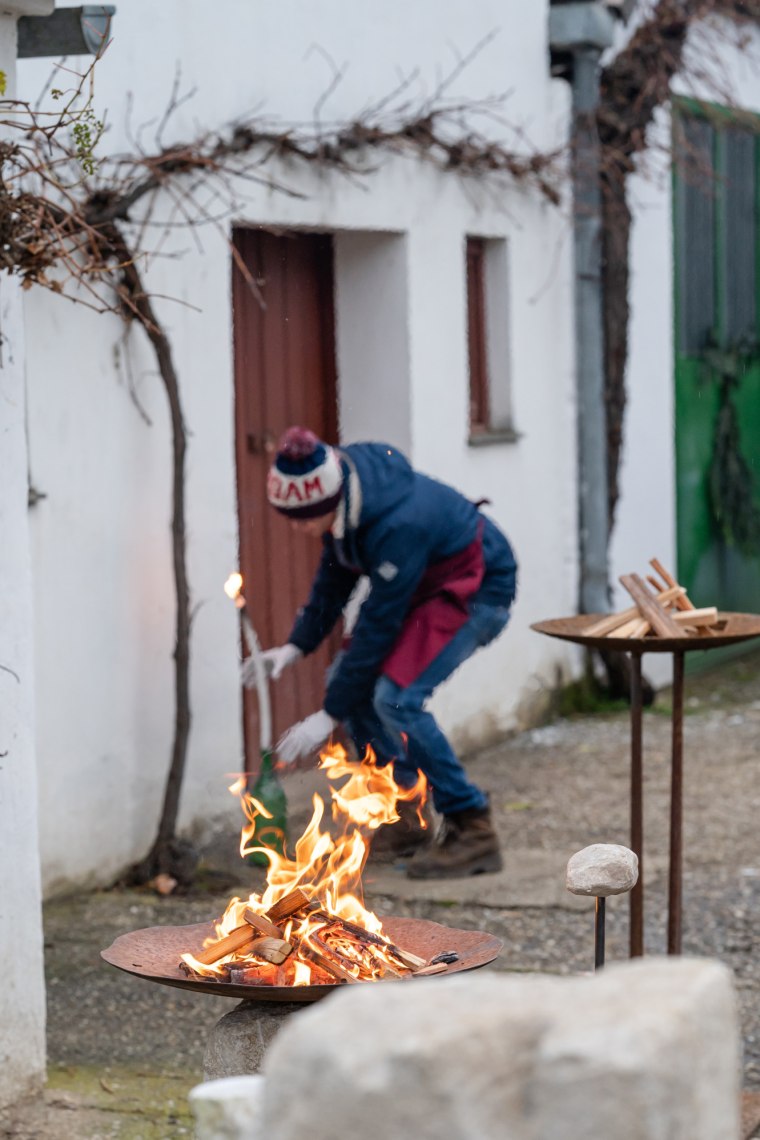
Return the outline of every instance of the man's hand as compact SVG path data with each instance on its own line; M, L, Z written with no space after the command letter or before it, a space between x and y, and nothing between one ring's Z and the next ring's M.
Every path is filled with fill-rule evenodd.
M300 757L312 753L327 740L334 728L336 723L323 709L306 718L289 729L281 738L277 745L276 750L281 761L289 765Z
M291 643L264 651L261 655L265 675L274 681L278 680L285 669L291 665L303 655L301 650ZM256 684L256 669L254 656L250 656L241 663L241 680L244 687L253 688Z

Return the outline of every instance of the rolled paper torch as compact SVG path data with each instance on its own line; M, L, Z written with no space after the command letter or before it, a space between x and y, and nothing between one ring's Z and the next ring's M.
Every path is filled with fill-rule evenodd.
M246 646L254 664L259 708L260 736L260 745L262 752L270 750L272 745L272 722L268 683L259 640L247 609L246 600L243 592L243 576L238 572L233 572L228 578L224 587L225 592L234 602L239 612Z
M638 879L638 856L628 848L615 844L594 844L583 849L572 856L567 865L566 886L569 892L579 896L591 896L595 898L595 969L601 969L605 960L605 936L606 898L611 895L627 893L635 886Z

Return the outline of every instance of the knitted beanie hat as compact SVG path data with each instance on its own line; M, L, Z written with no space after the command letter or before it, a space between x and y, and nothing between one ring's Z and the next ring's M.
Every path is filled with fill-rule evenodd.
M335 449L323 442L309 429L295 426L288 429L281 439L275 460L269 472L267 483L267 494L270 504L288 517L305 519L326 515L336 508L341 497L343 476L339 457Z

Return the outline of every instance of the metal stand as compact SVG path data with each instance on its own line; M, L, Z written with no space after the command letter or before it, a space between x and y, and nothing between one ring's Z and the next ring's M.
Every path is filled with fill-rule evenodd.
M595 970L600 969L604 965L605 959L605 930L606 898L602 896L597 896L595 900Z
M681 954L682 868L683 840L682 828L683 806L683 707L685 654L681 649L673 652L671 784L667 953L671 955ZM631 738L630 846L639 858L639 879L630 896L630 957L644 956L643 753L642 651L631 652L631 709L630 716Z
M638 957L644 954L643 794L642 699L642 657L645 652L671 653L673 658L671 783L667 952L671 955L680 954L682 945L683 769L683 724L685 652L714 649L760 637L760 615L722 612L717 625L709 635L692 634L677 638L652 637L633 640L625 638L590 636L584 632L593 620L605 615L581 615L535 623L531 628L541 633L591 648L618 651L629 654L631 666L630 693L631 701L630 718L631 756L630 779L630 847L639 858L639 878L630 895L630 957Z
M643 777L642 721L643 715L642 686L642 652L632 652L630 690L631 694L630 717L631 738L630 827L630 846L639 859L639 878L630 895L630 957L643 956L644 885L643 866L643 797L642 793Z
M683 761L684 652L678 650L673 656L672 713L671 796L670 825L668 939L667 946L668 954L681 954L682 882L682 847Z

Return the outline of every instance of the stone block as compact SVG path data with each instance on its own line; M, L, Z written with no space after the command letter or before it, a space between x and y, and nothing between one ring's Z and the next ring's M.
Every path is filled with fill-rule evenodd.
M633 851L626 847L616 844L593 844L579 851L571 857L567 865L566 878L566 889L576 895L603 897L629 892L635 885L638 879L638 857Z
M304 1009L304 1003L279 1003L267 1001L243 1001L235 1009L224 1015L211 1031L205 1049L203 1067L205 1081L228 1077L259 1073L264 1057L276 1035L292 1014Z
M192 1089L188 1097L195 1124L194 1132L195 1140L265 1140L259 1126L263 1077L256 1075L232 1077L209 1081Z
M731 974L718 962L671 958L639 960L613 965L591 977L559 978L486 974L347 987L295 1017L274 1042L266 1060L261 1124L269 1140L297 1140L359 1135L365 1140L413 1137L417 1140L738 1140L739 1036Z

